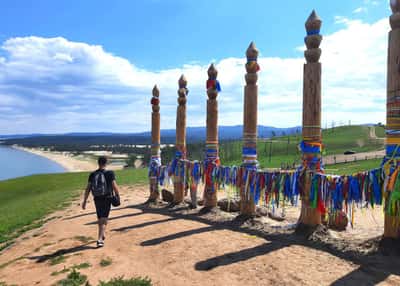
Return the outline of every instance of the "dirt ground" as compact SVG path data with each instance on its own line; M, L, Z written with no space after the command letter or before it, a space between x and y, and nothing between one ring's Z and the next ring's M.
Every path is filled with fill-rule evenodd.
M122 187L123 205L112 212L104 248L96 249L95 243L96 229L94 209L91 201L86 211L82 211L77 200L68 209L52 214L51 220L42 227L26 233L12 246L0 253L0 281L20 285L52 285L67 276L65 272L54 276L54 272L83 263L90 263L91 267L79 270L88 276L90 283L94 285L99 281L122 275L126 277L147 276L152 279L154 285L339 285L400 285L400 257L389 252L384 254L375 249L383 230L383 215L381 209L357 211L355 228L340 233L332 231L308 238L294 234L293 229L298 213L298 208L287 208L285 221L281 222L264 217L248 220L238 218L237 214L218 211L206 214L183 207L168 208L164 205L151 208L143 204L147 197L147 186ZM110 266L100 267L100 261L107 258L113 260ZM62 254L65 260L59 258Z

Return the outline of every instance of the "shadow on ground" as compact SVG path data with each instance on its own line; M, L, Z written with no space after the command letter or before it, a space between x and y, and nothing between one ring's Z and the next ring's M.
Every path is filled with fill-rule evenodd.
M29 256L25 258L32 260L35 260L36 263L43 263L52 259L60 256L63 255L71 254L84 251L86 250L90 250L97 249L97 247L93 246L93 242L89 242L81 245L70 248L68 248L60 249L52 253L38 256Z
M153 225L179 219L196 221L204 224L208 226L191 230L179 232L169 235L155 238L141 242L141 245L146 247L164 243L165 242L205 232L225 229L250 235L259 237L268 241L264 244L260 245L253 248L243 249L207 259L207 260L197 262L193 267L199 271L208 271L218 267L240 262L284 248L293 245L297 245L310 248L328 253L339 258L354 263L360 267L337 280L331 285L349 285L361 281L365 284L366 280L371 281L370 285L374 285L386 279L390 275L400 275L400 260L397 253L389 253L380 249L370 251L364 254L360 248L362 244L356 245L352 245L348 242L343 240L331 237L328 233L308 236L300 235L296 234L293 229L281 228L283 229L272 228L250 218L240 217L229 219L225 217L221 220L215 219L218 215L213 214L212 216L202 215L195 211L191 211L182 209L172 211L166 207L150 207L144 204L139 204L127 207L130 208L140 210L145 213L150 213L163 215L170 218L140 224L117 229L114 231L124 231L138 228L149 225ZM379 244L380 237L373 239L364 245Z

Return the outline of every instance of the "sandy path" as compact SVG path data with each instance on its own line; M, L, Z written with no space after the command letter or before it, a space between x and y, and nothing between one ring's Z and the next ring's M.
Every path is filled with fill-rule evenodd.
M0 265L21 257L26 257L0 269L0 281L22 285L51 285L67 275L50 276L52 272L84 262L91 263L91 267L80 271L88 276L93 286L99 280L103 280L120 275L127 277L138 276L149 276L155 285L329 285L348 285L352 284L367 285L399 285L400 277L378 271L373 264L359 264L340 255L313 247L308 247L289 240L271 239L214 224L209 220L197 215L181 215L177 212L163 209L155 211L139 205L148 197L145 187L123 187L123 206L112 211L105 248L96 249L94 241L85 243L78 240L77 235L95 237L96 233L95 217L91 201L89 210L82 211L76 201L69 209L52 214L55 218L40 228L23 235L14 246L2 252L0 256ZM57 265L50 265L50 259L58 254L63 252L67 260ZM106 268L99 266L101 258L111 257L113 263ZM372 233L381 231L382 220L378 217L373 225L376 229ZM351 231L343 235L354 237L355 233ZM266 223L276 224L276 222L266 218ZM288 216L297 215L288 210Z

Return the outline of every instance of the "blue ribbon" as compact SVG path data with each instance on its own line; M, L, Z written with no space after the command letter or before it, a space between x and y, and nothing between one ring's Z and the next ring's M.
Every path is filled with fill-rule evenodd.
M351 201L360 202L361 198L361 191L359 181L357 177L349 176L350 184L349 196L348 201Z
M257 151L256 148L247 147L243 147L242 150L242 154L245 155L257 155Z
M386 145L386 156L391 157L400 157L400 146L395 144L389 144L391 145ZM395 152L397 153L394 153Z
M319 35L320 34L320 30L309 30L311 31L307 31L307 34L308 36L313 35Z
M293 194L291 191L290 175L289 174L285 174L284 183L284 196L291 200L292 202Z
M321 148L319 146L315 146L307 145L304 141L300 141L302 142L299 144L300 150L301 148L302 153L321 153Z
M343 195L343 183L341 180L337 180L335 189L333 192L332 196L334 208L336 210L341 210L342 208L344 198Z
M374 198L374 202L377 204L382 204L382 195L381 188L379 184L379 174L380 170L379 169L375 169L370 172L370 176L372 180L372 190Z

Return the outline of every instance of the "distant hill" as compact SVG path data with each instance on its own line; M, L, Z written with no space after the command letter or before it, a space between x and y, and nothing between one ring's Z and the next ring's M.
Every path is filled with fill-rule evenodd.
M263 138L271 137L276 136L289 135L301 132L301 126L286 128L279 128L259 125L258 128L258 137ZM237 140L242 138L243 129L243 125L238 125L234 126L219 126L219 140ZM187 127L187 137L189 142L204 141L206 136L206 127ZM161 130L161 137L168 138L175 138L175 129L168 129L164 130ZM135 135L149 136L152 134L149 132L144 132Z
M4 140L6 144L11 144L46 145L83 144L98 144L102 145L119 144L149 144L151 139L151 132L131 133L111 133L107 132L89 133L79 132L81 133L51 134L37 134L15 135L0 135L0 140ZM258 134L259 138L264 138L278 136L282 136L294 134L301 132L301 127L279 128L267 126L258 126ZM242 138L243 126L239 125L235 126L219 126L219 138L221 141L228 140L237 140ZM200 142L205 140L206 132L206 127L187 127L187 141L190 143ZM161 130L161 139L162 143L173 144L175 141L175 129Z

